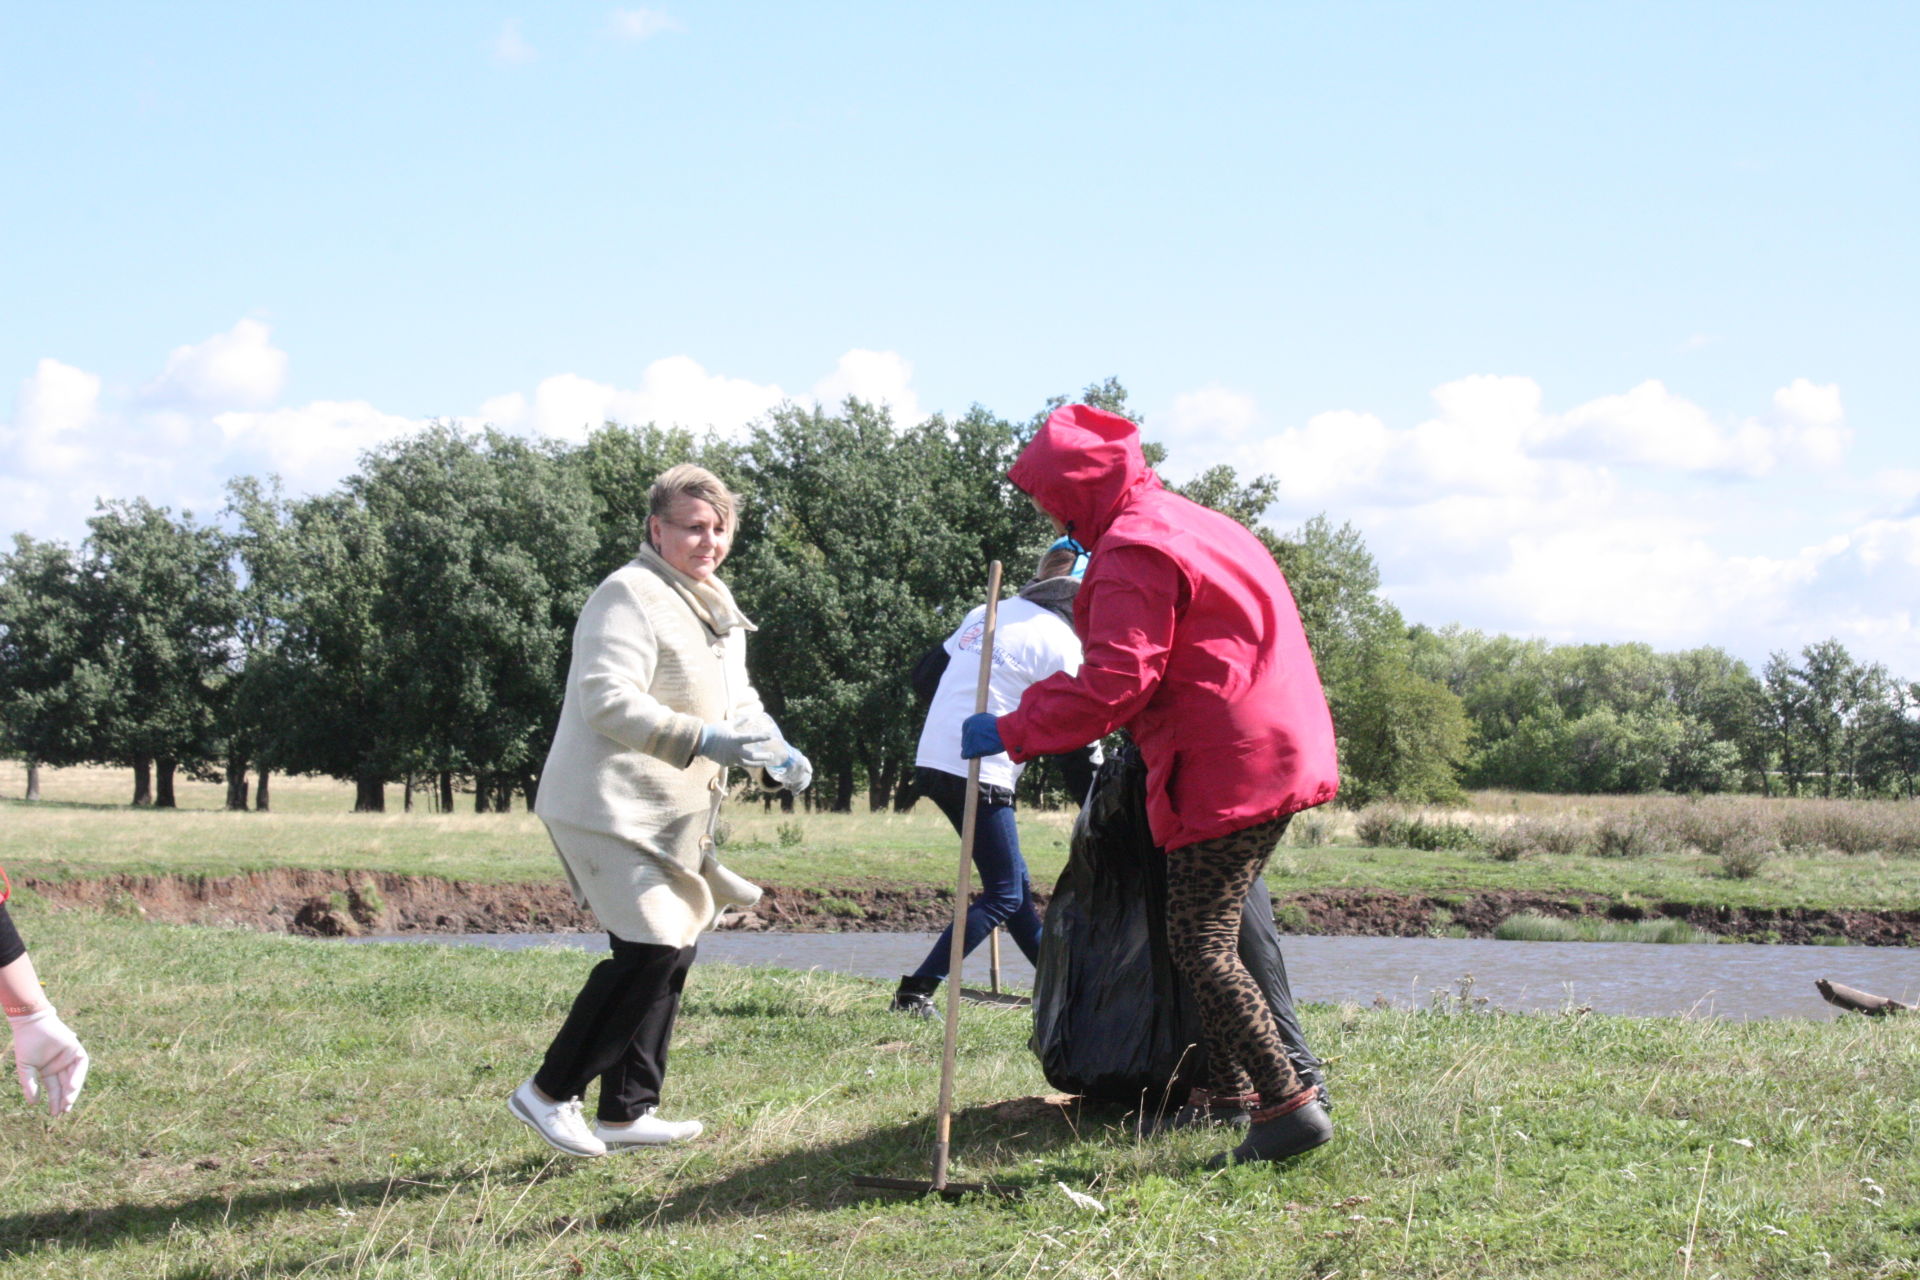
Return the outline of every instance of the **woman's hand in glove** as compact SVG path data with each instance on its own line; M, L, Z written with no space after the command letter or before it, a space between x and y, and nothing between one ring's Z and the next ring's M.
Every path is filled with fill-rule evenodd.
M961 738L961 756L969 760L984 756L998 754L1005 750L997 726L997 718L992 712L981 712L970 716L963 722Z
M17 1072L25 1096L30 1103L45 1100L51 1116L58 1117L70 1109L80 1093L88 1071L89 1058L77 1037L50 1006L27 1015L10 1016Z
M807 757L794 747L785 762L776 768L771 768L767 771L773 779L797 794L804 791L809 787L813 777L813 769Z
M728 767L757 767L763 763L753 750L754 746L768 741L774 736L772 732L759 729L741 729L713 722L704 726L696 754Z

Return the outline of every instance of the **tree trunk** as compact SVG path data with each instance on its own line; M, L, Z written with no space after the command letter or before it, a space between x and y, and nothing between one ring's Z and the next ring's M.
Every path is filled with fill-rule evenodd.
M133 765L135 778L135 786L132 804L137 807L147 807L153 804L152 779L152 763L150 758L143 757L136 760Z
M851 812L851 806L854 790L854 770L852 761L848 759L841 762L836 772L836 794L831 806L832 812Z
M163 757L156 762L156 783L154 801L154 806L158 808L177 808L174 788L177 761Z
M409 772L404 775L403 806L403 812L411 813L413 809L414 783L414 775Z
M893 796L893 808L895 812L904 813L910 811L919 798L916 771L903 766L899 780Z
M353 812L384 812L384 779L377 776L356 776L356 798Z
M227 810L243 812L248 809L249 786L247 777L248 769L245 755L236 752L230 755L227 770L227 793L225 806Z
M268 769L263 766L258 770L258 780L255 788L254 805L256 812L268 812L270 808L269 781L270 774Z
M443 769L438 776L438 812L445 813L451 813L454 805L452 772Z
M474 802L473 811L477 814L490 812L492 780L488 773L476 770L474 777Z
M493 775L494 787L494 811L498 813L511 813L514 788L514 780L510 775L503 773Z
M536 809L539 785L539 778L537 774L527 773L522 776L522 789L527 808L530 812Z
M894 778L898 768L897 761L889 757L877 771L869 771L869 812L883 812L888 806L892 794Z
M41 798L40 785L40 767L38 761L29 760L26 767L26 785L25 800L29 802L36 802Z

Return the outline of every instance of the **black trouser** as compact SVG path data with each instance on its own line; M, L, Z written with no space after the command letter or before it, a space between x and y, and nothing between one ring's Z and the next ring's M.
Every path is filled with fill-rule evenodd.
M613 955L592 969L533 1081L546 1096L559 1100L581 1097L595 1077L602 1081L596 1114L603 1123L627 1123L659 1102L670 1041L687 973L695 957L696 948L634 943L609 935Z

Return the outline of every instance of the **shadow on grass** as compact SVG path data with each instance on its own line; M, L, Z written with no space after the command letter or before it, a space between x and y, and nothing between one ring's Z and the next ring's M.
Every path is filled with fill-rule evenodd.
M214 810L197 810L173 808L159 808L152 806L135 806L130 803L47 800L26 801L15 798L0 799L0 809L9 808L25 812L48 810L93 812L136 812L163 814L190 812L219 812Z
M609 1233L781 1213L827 1212L860 1202L911 1204L915 1195L854 1187L854 1174L929 1180L935 1121L924 1115L834 1144L795 1148L702 1180L699 1174L717 1158L690 1147L677 1173L656 1160L649 1185L566 1225ZM30 1255L38 1244L102 1253L121 1246L162 1243L176 1230L270 1231L265 1218L334 1210L370 1212L386 1205L446 1196L483 1175L477 1168L459 1168L402 1177L315 1182L297 1187L203 1193L171 1201L0 1215L0 1262ZM998 1186L1025 1191L1063 1177L1077 1180L1081 1171L1045 1157L1090 1138L1113 1139L1112 1128L1125 1125L1122 1108L1023 1100L967 1108L955 1113L951 1128L952 1180L980 1181L986 1169L1014 1169L1015 1175L995 1180ZM223 1280L232 1275L314 1274L357 1269L356 1253L330 1250L228 1272L216 1263L193 1263L167 1273L171 1280ZM485 1179L497 1187L538 1183L587 1166L543 1153L485 1169ZM527 1223L491 1236L494 1248L552 1239L556 1225ZM643 1163L668 1152L641 1152L612 1158Z
M103 1249L164 1238L176 1228L228 1226L244 1229L253 1218L323 1208L362 1209L402 1200L445 1194L451 1189L474 1179L473 1169L408 1177L315 1182L295 1188L263 1189L227 1194L207 1193L180 1200L0 1216L0 1260L10 1258L45 1240L70 1248ZM556 1158L536 1155L502 1166L497 1171L501 1177L539 1180L557 1165Z
M855 1138L824 1146L800 1147L703 1182L694 1176L654 1192L640 1194L598 1216L601 1231L617 1231L733 1216L754 1217L777 1212L825 1212L863 1201L910 1202L914 1195L853 1186L855 1174L930 1181L935 1121L928 1115L906 1123L870 1129ZM950 1142L952 1181L983 1181L983 1167L1021 1166L1017 1176L993 1179L994 1186L1021 1191L1075 1172L1038 1159L1122 1123L1123 1109L1086 1104L1049 1105L1033 1100L968 1107L953 1114Z

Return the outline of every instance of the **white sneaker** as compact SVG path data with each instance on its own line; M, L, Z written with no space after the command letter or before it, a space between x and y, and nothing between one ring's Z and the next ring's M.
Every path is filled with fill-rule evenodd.
M513 1115L525 1123L549 1145L562 1153L585 1157L597 1157L606 1154L607 1146L589 1130L583 1117L581 1103L577 1098L553 1103L546 1101L535 1090L530 1077L510 1095L508 1106Z
M665 1145L687 1141L697 1137L705 1130L700 1120L670 1121L659 1118L650 1106L635 1120L623 1126L597 1120L591 1133L608 1151L637 1146Z

